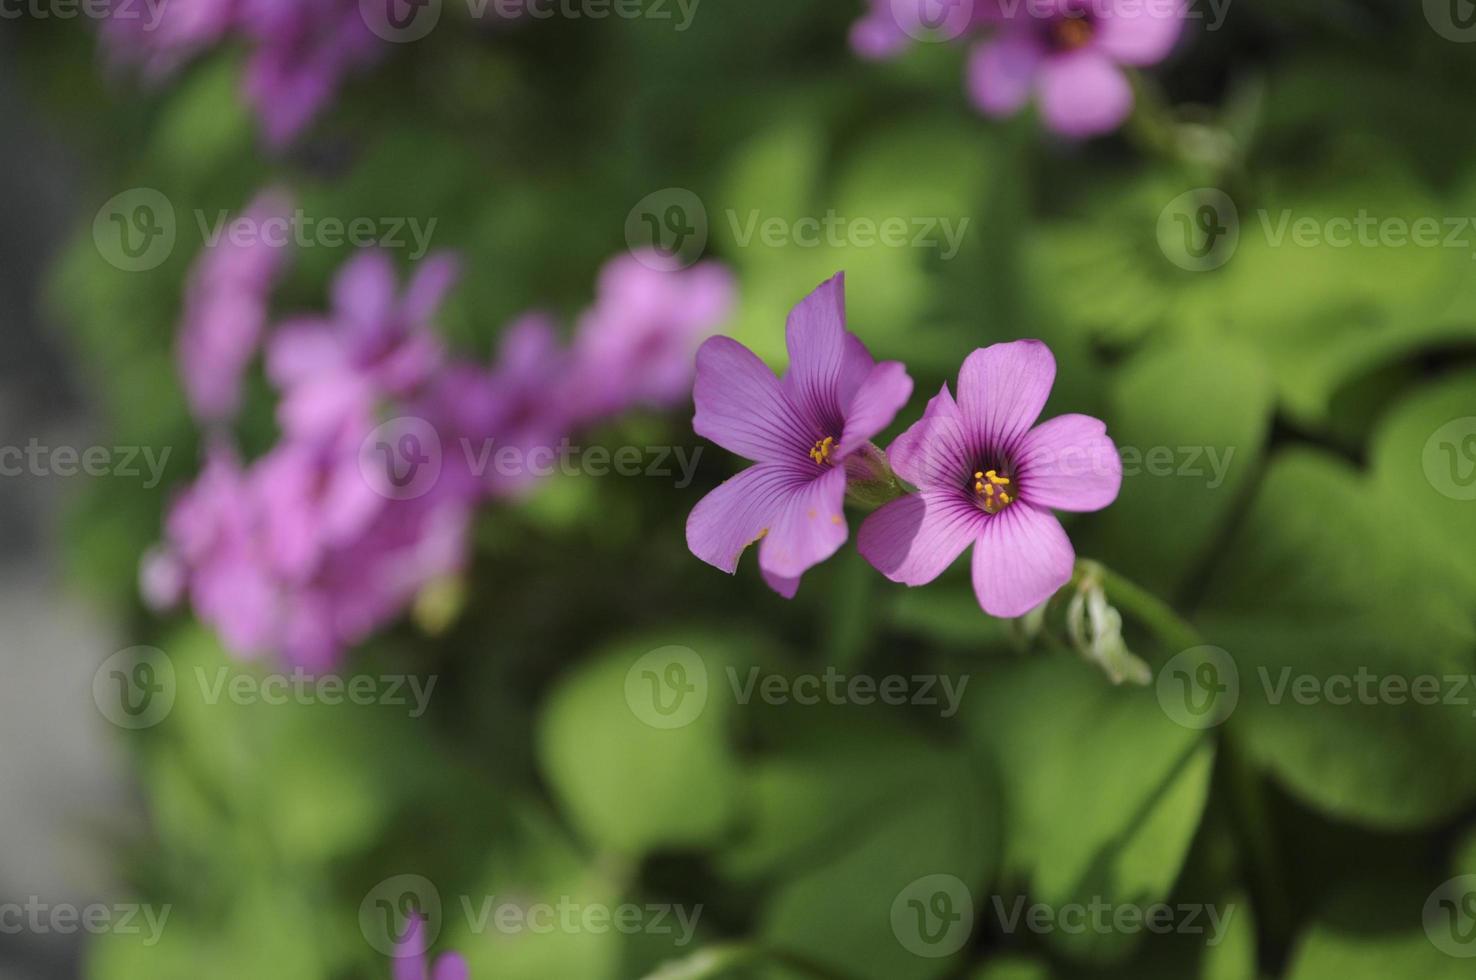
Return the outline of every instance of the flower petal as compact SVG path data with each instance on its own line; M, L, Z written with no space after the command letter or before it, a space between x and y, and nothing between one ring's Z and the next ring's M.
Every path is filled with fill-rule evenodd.
M470 976L469 967L464 957L457 953L446 953L440 957L433 971L432 980L469 980Z
M859 448L891 424L898 411L905 406L912 393L913 383L903 364L893 361L874 365L846 408L844 428L836 452L841 458Z
M1072 53L1049 59L1039 75L1039 101L1042 117L1052 130L1068 137L1083 138L1112 132L1128 117L1133 105L1133 93L1125 76L1106 53L1089 48L1084 48Z
M809 482L804 475L787 466L762 463L751 467L725 482L705 496L694 508L688 518L686 529L688 547L696 557L730 574L734 573L742 552L775 525L789 500Z
M436 315L446 295L456 284L460 276L460 262L453 253L441 252L428 257L417 266L401 301L401 313L409 325L420 325L428 322Z
M973 103L987 115L995 117L1008 116L1019 110L1028 99L1034 80L1043 60L1043 49L1029 31L1010 30L994 40L976 45L970 55L967 67L967 89Z
M796 407L803 411L812 422L822 427L843 421L837 417L843 406L840 397L840 382L845 369L855 365L856 346L848 343L845 327L844 273L839 273L819 286L791 311L786 322L786 344L790 361L784 380L784 389Z
M797 578L810 568L833 555L847 539L848 529L843 510L846 482L844 467L835 466L800 487L794 488L779 516L760 546L759 563L765 573L785 579Z
M1021 499L1037 507L1076 512L1097 511L1112 503L1120 491L1122 479L1121 457L1102 421L1086 415L1070 414L1051 419L1027 433L1014 460Z
M1021 501L1006 508L984 523L973 555L972 570L974 590L985 613L1002 618L1020 617L1045 602L1071 579L1076 554L1056 516Z
M1036 340L1021 340L976 350L966 359L959 375L958 409L973 451L1007 452L1027 433L1042 411L1054 382L1056 367L1053 355L1045 344Z
M706 340L696 355L696 378L693 392L696 409L692 425L696 433L739 455L760 462L806 458L815 439L800 427L799 420L772 372L757 356L733 339L721 336Z
M858 550L879 571L893 581L912 586L922 585L932 581L952 564L963 551L977 540L987 515L955 491L924 491L903 497L884 506L866 519L858 534Z
M1141 66L1156 64L1168 56L1181 35L1185 11L1181 1L1170 6L1160 3L1123 5L1120 10L1109 3L1102 6L1096 18L1094 45L1120 63Z
M890 465L899 476L916 486L943 488L963 484L971 461L959 411L945 384L938 394L929 401L923 417L895 439L887 451Z

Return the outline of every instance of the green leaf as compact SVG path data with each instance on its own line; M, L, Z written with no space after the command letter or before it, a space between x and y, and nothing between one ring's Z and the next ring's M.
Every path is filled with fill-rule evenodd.
M1088 523L1078 551L1102 556L1115 570L1162 595L1173 596L1221 532L1230 509L1260 462L1270 424L1274 397L1269 373L1254 353L1233 344L1193 345L1151 351L1130 363L1112 382L1107 413L1108 430L1124 455L1124 482L1116 503Z
M1113 688L1090 666L1068 656L1042 656L991 671L965 711L973 739L984 759L1000 773L1005 803L1006 867L1026 885L1031 899L1055 907L1100 899L1116 904L1147 905L1167 898L1176 881L1205 806L1214 751L1201 734L1171 722L1150 690ZM1070 935L1057 930L1049 938L1073 958L1112 960L1126 957L1141 935Z
M1300 798L1329 814L1373 828L1413 828L1443 819L1476 796L1476 733L1466 706L1414 702L1409 693L1416 678L1426 677L1442 696L1452 676L1476 674L1475 639L1467 597L1454 587L1443 561L1410 536L1392 515L1403 503L1329 458L1307 451L1277 457L1212 581L1201 619L1208 641L1227 650L1237 667L1240 701L1228 724L1255 760ZM1398 702L1377 692L1386 677L1406 690ZM1298 695L1298 684L1310 687L1311 694Z
M567 677L549 698L537 726L538 757L542 768L567 816L587 841L621 854L636 856L654 848L698 846L715 842L730 825L738 779L726 740L726 719L732 703L726 696L725 666L730 662L721 644L705 637L692 639L693 647L626 644L602 654Z
M1476 593L1476 469L1476 374L1467 373L1445 378L1415 392L1392 409L1373 434L1370 469L1386 498L1399 504L1386 509L1385 519L1396 522L1428 551L1444 555L1470 588Z

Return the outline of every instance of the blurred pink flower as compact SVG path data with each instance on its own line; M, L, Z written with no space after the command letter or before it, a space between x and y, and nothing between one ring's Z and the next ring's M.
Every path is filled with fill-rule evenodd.
M595 304L581 316L573 342L574 378L568 389L578 421L595 421L633 407L670 408L687 401L691 387L695 353L701 342L720 328L732 312L737 289L731 272L716 262L704 262L685 270L664 271L657 256L624 254L607 262L599 274Z
M259 233L265 221L287 218L293 205L289 194L273 189L260 194L197 259L187 281L177 351L179 368L192 412L202 423L229 420L239 410L241 379L260 345L267 321L270 294L287 259L284 243L273 244ZM253 234L236 239L229 230L239 222Z
M426 942L424 938L423 918L418 915L413 917L408 936L397 946L392 980L470 980L469 966L459 953L447 953L442 955L431 970L427 972Z
M998 36L976 46L969 60L969 93L977 106L992 117L1013 114L1033 96L1048 127L1070 137L1087 137L1116 130L1131 112L1134 100L1131 86L1120 65L1143 66L1157 63L1168 56L1181 33L1184 10L1181 2L1145 3L1140 0L1021 0L1023 8L1006 19Z

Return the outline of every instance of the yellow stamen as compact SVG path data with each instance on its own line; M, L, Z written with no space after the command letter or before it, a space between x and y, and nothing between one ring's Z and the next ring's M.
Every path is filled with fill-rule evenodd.
M1075 50L1084 46L1092 40L1094 32L1091 23L1081 17L1071 17L1056 22L1053 27L1052 32L1057 45L1066 51Z
M835 441L834 437L828 436L816 443L809 453L810 458L819 465L823 465L828 461L834 447Z
M1007 489L1013 485L1010 477L1000 475L995 469L979 471L974 474L974 490L979 499L980 504L986 512L992 515L997 513L1014 502L1015 498Z

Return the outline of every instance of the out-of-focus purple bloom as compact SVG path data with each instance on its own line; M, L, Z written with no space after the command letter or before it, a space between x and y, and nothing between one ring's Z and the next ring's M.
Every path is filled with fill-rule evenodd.
M934 581L967 547L974 545L972 572L975 592L984 612L1001 617L1018 617L1041 605L1070 580L1074 565L1074 548L1052 510L1095 511L1115 501L1121 486L1121 459L1101 420L1082 415L1066 415L1035 425L1055 381L1055 360L1040 341L1016 341L974 351L966 360L959 374L957 403L945 387L929 404L923 418L895 440L888 453L895 472L920 490L887 504L866 519L858 535L858 550L891 580L915 586Z
M694 431L756 464L709 493L693 510L687 522L687 542L694 556L732 574L744 549L762 538L758 561L766 582L784 597L793 597L805 570L833 555L849 534L842 508L847 484L846 460L889 424L911 394L912 382L899 362L875 363L862 342L845 329L843 274L835 276L803 300L789 316L785 335L791 364L780 381L755 354L729 337L713 337L697 353Z
M177 350L179 368L190 407L198 420L211 423L232 418L239 408L241 380L261 342L267 321L270 293L286 261L284 242L274 244L258 232L271 219L286 219L292 207L291 197L281 191L267 191L256 198L236 221L243 222L253 234L236 239L227 225L218 242L208 246L189 273Z
M182 569L195 615L215 628L225 645L238 656L280 655L287 663L316 671L335 668L343 651L392 621L430 583L461 570L470 508L441 495L395 500L375 494L359 470L359 443L331 446L286 441L244 470L229 450L213 448L202 476L175 501L166 521L165 543L148 560Z
M1034 96L1046 125L1060 134L1080 139L1109 132L1121 125L1133 107L1133 92L1121 66L1150 66L1165 59L1181 34L1185 8L1184 0L878 0L872 0L867 14L852 27L852 49L865 58L880 59L898 56L915 38L926 37L934 40L981 38L969 57L967 88L972 100L984 114L996 117L1014 114Z
M423 918L416 914L403 942L399 944L394 954L393 980L470 980L469 965L459 953L446 953L439 958L433 968L427 971L427 944L424 938Z
M692 384L695 352L702 341L720 328L732 311L736 290L731 272L716 262L704 262L685 270L663 270L653 252L650 256L626 254L609 261L600 272L595 305L581 316L574 342L574 382L567 387L579 421L594 421L636 406L670 408L686 400Z
M365 22L358 0L241 0L238 22L241 33L256 42L245 69L244 92L257 111L268 142L277 147L291 142L334 97L343 79L353 71L374 62L386 47Z
M1180 35L1184 12L1182 2L1144 3L1139 0L1022 0L1024 6L1005 20L998 37L978 44L970 57L968 87L972 99L984 113L997 117L1015 113L1033 96L1048 127L1070 137L1087 137L1115 130L1130 114L1134 101L1131 86L1121 67L1153 65L1167 57Z
M533 311L515 320L505 331L491 369L458 363L441 372L411 414L429 420L448 443L441 480L448 485L447 492L466 495L518 496L532 486L551 463L551 456L571 430L569 353L560 345L553 317Z
M113 1L101 32L108 57L116 63L137 65L151 81L164 77L206 49L231 38L243 38L249 46L243 86L244 95L256 110L268 143L278 148L290 142L331 102L346 75L375 61L387 47L365 23L357 0L170 0L156 7L146 3Z
M430 381L445 360L445 349L430 322L458 276L458 261L447 254L432 256L418 266L402 296L398 295L398 282L393 263L385 253L367 250L353 257L337 275L332 288L332 309L327 317L299 317L286 322L275 331L267 344L267 374L283 394L278 417L285 431L300 436L323 436L345 422L356 423L371 416L375 405L386 399L407 399Z
M110 59L118 63L137 65L147 79L153 81L166 77L205 49L220 42L232 25L239 0L196 0L180 3L169 0L157 4L145 3L138 0L109 0L106 19L101 26L104 47Z

